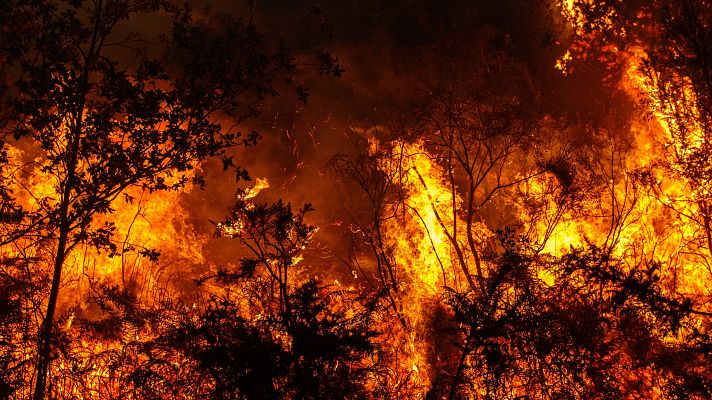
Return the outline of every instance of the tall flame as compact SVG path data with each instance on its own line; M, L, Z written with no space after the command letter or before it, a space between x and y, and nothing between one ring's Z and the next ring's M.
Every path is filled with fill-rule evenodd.
M634 267L641 259L655 260L665 265L663 275L672 291L694 295L709 296L712 271L709 267L711 243L702 239L708 233L694 217L700 215L700 204L709 200L709 182L696 182L688 180L677 165L690 154L706 146L706 139L697 107L696 95L689 80L681 76L672 77L682 90L675 93L678 98L663 100L657 96L660 82L655 81L661 74L645 62L649 57L642 45L634 44L616 54L626 66L619 85L633 100L645 104L651 119L640 116L632 122L631 133L634 138L632 149L619 156L615 171L611 171L608 195L601 203L600 215L604 216L605 224L587 219L581 220L572 215L567 218L576 223L579 233L570 244L581 245L583 238L615 237L614 250L616 255L625 259ZM562 13L576 34L586 37L588 30L580 8L582 4L588 7L597 7L593 1L568 1L561 1ZM613 13L597 21L602 25L590 29L611 29ZM676 131L685 132L685 137L677 137Z

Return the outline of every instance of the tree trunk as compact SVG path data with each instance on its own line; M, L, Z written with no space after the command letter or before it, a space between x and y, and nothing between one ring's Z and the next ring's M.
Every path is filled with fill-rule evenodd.
M46 313L39 333L38 354L36 369L37 378L33 400L44 400L48 374L51 361L51 352L52 348L51 344L53 323L58 297L63 265L66 256L67 234L67 230L62 230L60 234L55 261L51 290Z
M68 175L62 195L59 213L59 236L53 270L53 275L50 293L47 306L47 310L39 333L38 344L38 358L36 368L37 377L33 400L44 400L51 359L51 344L53 324L59 292L63 267L70 246L68 242L71 225L69 215L69 209L71 194L74 187L75 173L79 148L81 124L77 124L74 130L74 139L71 144L71 152L68 167ZM79 112L79 121L84 113Z

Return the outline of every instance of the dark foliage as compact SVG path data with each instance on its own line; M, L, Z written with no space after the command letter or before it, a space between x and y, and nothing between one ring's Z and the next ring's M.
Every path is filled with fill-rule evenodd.
M165 354L180 354L184 361L181 368L195 370L200 379L209 382L207 391L203 392L206 398L273 399L287 398L302 399L357 399L366 396L365 380L371 369L369 356L374 350L372 339L376 333L370 328L373 309L354 302L353 294L325 286L312 278L300 284L293 265L293 258L301 254L314 229L303 222L303 216L310 208L306 207L294 214L289 206L280 202L270 205L254 204L246 200L240 202L232 211L230 220L220 225L223 232L241 241L248 251L234 273L225 270L197 281L201 285L216 285L217 292L209 297L201 308L189 312L150 345L160 347ZM173 376L166 374L158 378L161 386L169 386ZM155 381L136 382L143 387L155 385ZM138 370L136 377L147 376L147 370ZM229 293L245 293L236 298Z
M460 348L460 363L449 384L449 398L466 398L472 390L480 390L486 398L503 398L517 393L524 398L568 399L648 397L655 387L663 388L666 398L708 398L712 392L709 355L710 333L695 326L696 313L690 301L671 296L657 284L658 264L649 264L630 270L599 248L578 249L561 258L539 259L525 256L519 252L520 247L510 237L503 240L503 252L490 259L497 264L497 273L488 279L486 292L449 293L448 300L461 327L456 334ZM535 275L542 268L556 275L554 286L545 285Z
M212 156L221 159L226 167L233 167L237 178L247 178L247 173L233 164L227 150L236 145L253 145L259 136L254 132L239 132L235 126L259 114L265 101L291 82L294 69L293 55L283 46L268 42L257 32L252 20L208 12L195 19L189 6L177 6L169 1L117 0L34 0L4 2L0 9L0 136L3 177L0 183L0 245L37 246L54 243L53 250L43 255L42 263L51 266L47 272L34 271L33 280L49 272L51 285L40 302L46 304L46 311L40 314L39 340L36 356L36 400L44 397L53 358L58 357L55 325L63 272L73 250L86 244L115 255L118 249L112 241L115 230L111 222L99 227L93 223L98 215L113 213L113 201L123 195L126 201L134 200L125 191L132 187L150 191L179 189L191 181L203 184L201 176L190 176L198 163ZM132 31L132 20L141 16L155 18L164 30L161 36ZM49 182L50 192L42 192L23 185L23 179L36 172ZM16 201L17 191L36 200L37 207L24 208ZM336 60L320 51L316 55L331 66L321 72L337 74ZM7 158L8 146L21 149L24 157ZM155 258L155 253L147 249L145 255Z

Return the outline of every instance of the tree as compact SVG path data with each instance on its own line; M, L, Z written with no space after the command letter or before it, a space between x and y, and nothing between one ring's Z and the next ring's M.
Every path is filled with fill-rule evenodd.
M48 269L34 268L32 280L40 279L46 271L51 277L38 337L34 398L39 400L45 397L55 344L53 331L63 275L67 272L69 255L80 246L92 246L114 254L117 248L111 240L116 228L109 222L101 227L94 223L97 216L112 213L115 200L121 196L130 201L125 189L139 186L149 191L173 190L201 179L190 172L200 161L212 156L221 158L226 168L235 167L238 179L248 175L233 164L226 151L230 146L255 143L257 133L240 134L235 126L259 113L261 102L278 94L276 85L289 81L294 61L283 47L272 48L257 32L252 20L220 14L195 19L190 9L162 1L97 0L81 1L6 1L1 8L3 27L0 37L0 85L3 111L1 125L3 150L23 148L26 159L3 160L2 209L0 240L1 246L45 246ZM156 39L131 31L132 18L141 15L164 19L170 34ZM49 182L44 193L22 184L28 174L36 174ZM333 59L321 55L320 60L333 64ZM33 199L24 205L16 197Z
M520 396L549 399L562 399L645 397L657 391L667 398L707 398L710 394L709 361L706 351L710 338L708 330L695 328L699 315L689 299L667 293L660 280L660 265L651 261L631 271L621 260L610 257L609 251L592 245L575 249L561 257L527 255L520 251L527 249L511 233L500 232L501 249L487 256L498 270L486 281L492 295L484 297L475 292L449 292L447 302L453 307L462 353L456 369L442 391L451 399L468 398L474 391L486 398ZM556 277L553 285L545 284L535 276L542 267Z
M234 279L267 279L261 284L264 289L276 287L255 295L250 315L262 315L268 328L261 326L274 337L280 337L287 355L283 363L285 371L273 377L277 387L280 397L313 399L328 398L361 398L367 393L363 380L372 367L367 359L374 349L371 339L377 334L371 326L375 306L344 289L321 284L314 278L301 277L297 266L315 231L314 227L305 223L304 216L313 209L307 204L296 212L280 201L267 205L241 200L232 208L230 217L218 227L219 232L237 239L248 252L241 260L239 270L220 274L217 278L227 283Z
M373 307L352 292L301 276L297 265L315 229L304 222L304 215L311 209L308 205L296 212L280 201L273 204L256 204L244 198L232 208L230 217L218 226L218 234L235 239L245 251L238 264L224 267L195 281L207 292L204 303L193 309L176 308L173 314L174 323L146 347L151 349L150 361L135 370L134 382L146 397L157 397L161 394L152 392L156 386L191 391L205 398L272 399L358 399L368 395L366 378L374 369L369 358L374 350L372 340L377 333L372 329ZM161 368L163 360L175 360L177 354L181 355L178 371Z
M644 100L651 110L667 128L671 136L669 156L663 166L673 178L685 182L688 187L688 193L679 194L673 193L669 194L671 208L698 227L700 234L696 237L693 251L701 253L701 259L708 259L712 254L712 195L708 189L712 183L712 165L709 160L709 155L712 151L712 77L710 73L712 66L712 37L708 28L712 18L712 8L708 2L687 0L679 2L662 2L657 17L654 21L658 35L653 39L641 69L646 81L649 98ZM707 261L707 267L712 274L712 268Z
M610 62L610 68L620 72L634 64L629 73L634 76L637 99L651 119L655 120L661 127L661 134L657 139L662 155L645 167L651 177L647 183L658 203L676 216L680 224L687 227L682 234L685 244L681 250L690 256L692 262L699 264L712 273L709 260L712 246L709 187L711 178L709 161L711 128L712 92L709 75L712 39L708 29L712 13L708 2L695 0L673 1L660 0L652 2L628 2L606 1L598 3L574 2L568 10L569 16L578 21L574 37L578 48L603 54ZM592 42L583 47L578 42ZM573 58L587 58L582 53ZM625 50L623 58L617 51Z
M426 82L416 88L412 100L390 132L377 132L381 137L369 139L368 153L357 157L339 157L333 161L334 170L363 193L368 215L353 214L352 228L359 251L370 251L375 264L372 270L357 263L361 254L355 254L354 270L362 272L375 291L383 294L403 332L394 334L406 349L399 366L400 373L427 376L421 380L438 379L440 365L426 365L427 361L450 360L452 348L432 345L434 336L442 335L429 323L437 319L438 310L448 313L441 300L443 286L457 290L473 290L487 297L485 281L492 272L482 255L493 245L491 231L505 223L514 212L508 199L530 180L553 170L537 153L540 116L537 111L536 94L524 65L508 54L507 46L495 32L483 30L479 54L467 51L457 55L447 54L435 58L440 62L427 70ZM401 377L394 380L410 381Z
M628 143L595 130L544 114L536 101L537 88L527 77L526 69L504 49L491 49L486 41L476 67L463 66L463 58L438 60L444 63L404 115L405 124L380 143L367 131L368 155L338 158L333 165L361 191L370 213L355 219L350 230L365 245L357 250L373 252L373 271L360 253L355 254L354 270L360 270L377 291L389 293L394 326L400 325L414 337L416 357L395 361L401 382L427 368L427 398L592 398L649 397L653 391L672 397L709 397L709 359L703 355L709 344L707 297L683 296L668 287L669 262L660 255L640 245L637 229L664 236L649 218L655 215L644 200L650 193L650 175L645 170L632 170ZM543 251L564 215L582 226L595 227L591 236L571 240L574 247ZM577 129L595 136L585 146L575 143L552 143L553 134ZM618 126L604 126L599 129L614 131ZM433 342L452 344L434 348ZM412 359L431 364L411 364ZM633 370L647 378L638 379Z

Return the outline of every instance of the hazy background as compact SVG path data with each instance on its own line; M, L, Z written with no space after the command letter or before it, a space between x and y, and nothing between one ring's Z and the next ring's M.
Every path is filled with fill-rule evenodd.
M593 140L591 132L624 137L632 105L614 86L601 84L607 73L604 63L593 60L578 65L566 75L555 69L556 61L568 47L568 33L554 2L515 0L488 1L341 0L337 1L256 1L254 19L267 39L282 41L295 50L318 47L333 51L345 72L340 78L321 76L310 66L299 66L298 79L309 87L310 96L306 104L300 103L290 91L271 102L259 120L250 125L264 136L256 148L237 149L234 159L254 177L266 177L272 185L259 196L257 201L271 201L281 198L296 205L308 202L316 208L309 221L320 227L313 246L319 258L339 275L350 275L349 268L337 259L348 256L349 243L346 233L348 219L345 207L353 207L359 198L346 199L326 165L335 155L362 153L366 142L363 131L387 133L414 100L427 93L427 84L434 79L449 79L448 69L456 64L460 70L475 69L481 57L512 57L522 64L536 95L532 101L542 114L566 123L569 137L582 146ZM222 220L239 185L213 161L202 167L208 185L205 190L195 189L183 198L184 207L189 210L197 234L209 236L215 231L212 221ZM234 260L238 252L234 243L226 239L210 239L202 250L208 262L223 264ZM212 1L209 8L248 16L248 8L243 1ZM207 2L192 2L198 14Z

